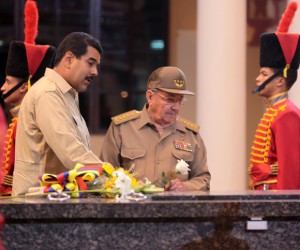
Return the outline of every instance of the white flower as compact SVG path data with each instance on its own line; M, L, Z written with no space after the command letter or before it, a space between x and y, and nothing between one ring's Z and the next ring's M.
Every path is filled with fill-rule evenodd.
M187 175L190 170L189 166L185 161L181 159L182 160L177 160L178 164L177 162L176 169L176 173L179 174Z
M115 187L118 188L119 188L121 195L120 199L123 200L125 199L126 195L127 195L132 192L131 185L131 178L127 175L125 174L124 169L120 169L112 173L112 175L117 177L116 181L115 182Z
M148 180L148 178L144 178L145 180L145 184L151 184L151 181Z

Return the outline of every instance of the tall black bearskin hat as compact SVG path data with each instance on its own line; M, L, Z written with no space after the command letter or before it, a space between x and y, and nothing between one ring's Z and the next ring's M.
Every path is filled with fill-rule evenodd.
M25 31L24 29L25 37L25 42L17 41L11 41L8 53L8 57L6 67L6 75L17 77L28 81L29 86L35 82L44 75L46 67L51 67L55 52L55 48L49 45L36 45L35 41L38 31L38 11L37 6L35 1L31 0L27 0L24 10L25 18Z
M291 69L297 70L299 66L300 59L300 55L299 34L288 33L288 30L297 9L297 2L291 2L287 7L280 21L276 33L265 33L261 35L260 56L260 67L268 67L278 69L283 69L283 76L286 78L288 70Z

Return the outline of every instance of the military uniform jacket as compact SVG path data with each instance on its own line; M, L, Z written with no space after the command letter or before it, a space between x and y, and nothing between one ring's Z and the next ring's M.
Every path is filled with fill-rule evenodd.
M12 186L12 178L14 169L15 151L16 132L17 126L19 107L21 106L17 106L10 110L12 117L13 117L11 123L10 123L6 133L6 137L4 143L4 148L3 159L0 165L0 193L8 195L11 194Z
M209 190L210 174L207 165L207 158L206 149L202 139L198 132L199 126L184 119L180 118L171 126L165 129L161 136L151 121L145 106L142 111L131 111L112 118L113 121L109 128L103 143L100 159L109 162L115 166L120 166L124 168L133 170L137 179L145 182L145 177L153 183L157 185L161 185L163 170L168 177L175 172L177 161L182 159L188 163L191 170L188 176L179 176L188 190Z
M274 103L269 106L260 122L256 132L252 148L250 164L250 172L251 180L250 187L254 189L263 189L263 184L267 184L269 189L276 189L280 190L291 189L300 189L300 116L299 109L287 98L287 94L283 93L276 98Z

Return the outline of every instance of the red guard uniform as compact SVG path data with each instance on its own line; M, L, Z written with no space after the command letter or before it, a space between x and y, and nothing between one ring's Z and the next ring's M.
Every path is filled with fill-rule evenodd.
M9 195L11 194L12 186L12 178L14 169L15 149L15 144L16 132L19 107L20 106L17 106L10 111L12 115L13 118L10 124L6 134L6 138L4 144L4 149L3 162L1 162L0 167L0 194L3 195Z
M27 0L24 8L25 20L25 42L17 41L12 41L9 47L5 73L8 76L23 79L7 92L1 94L5 102L16 105L20 104L23 99L13 100L17 103L10 103L6 98L12 94L17 89L27 82L28 90L32 84L33 84L43 76L45 71L46 67L51 67L55 51L55 48L49 45L38 45L34 42L37 35L38 17L38 9L35 1ZM17 122L17 118L19 110L19 106L17 106L11 110L13 118L6 135L4 146L4 161L0 156L0 194L10 195L12 189L15 154L15 146Z
M268 107L256 131L251 153L250 168L249 170L251 178L250 188L259 190L270 189L286 190L287 189L300 189L300 111L287 97L287 93L285 92L273 97L269 100Z
M298 6L297 2L290 2L287 7L280 21L275 33L265 33L261 35L260 48L260 67L273 69L274 74L254 89L252 94L262 90L277 77L282 77L286 79L284 85L274 85L262 96L269 97L267 101L268 107L256 131L253 145L251 155L249 172L251 177L250 188L259 190L272 189L283 190L300 189L300 111L288 98L287 92L292 86L296 80L300 61L300 43L299 34L293 33L289 33L288 30ZM274 93L271 97L267 93ZM278 93L278 88L281 93Z

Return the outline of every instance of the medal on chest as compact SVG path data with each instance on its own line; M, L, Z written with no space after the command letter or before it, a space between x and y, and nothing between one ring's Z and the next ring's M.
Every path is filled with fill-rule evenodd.
M190 152L194 151L192 149L192 145L189 143L183 141L179 141L175 140L174 142L175 148L181 150Z

